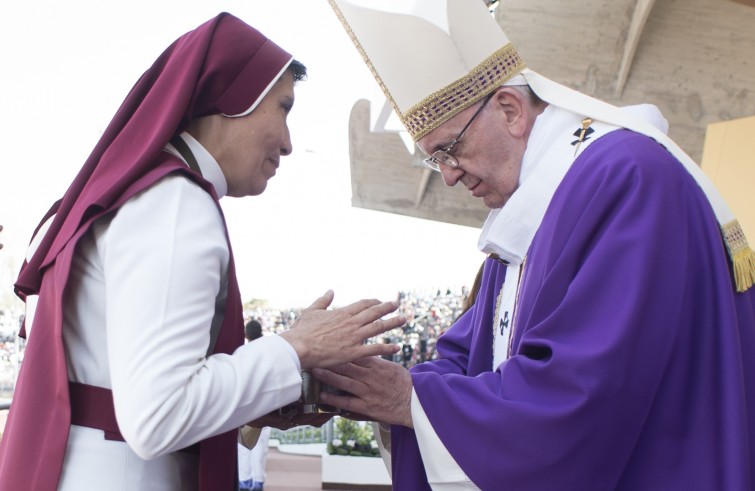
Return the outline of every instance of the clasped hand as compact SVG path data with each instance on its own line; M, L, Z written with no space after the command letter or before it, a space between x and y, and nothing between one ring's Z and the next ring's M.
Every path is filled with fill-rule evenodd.
M364 344L367 340L382 333L401 326L407 321L403 315L382 319L399 308L396 302L380 302L376 300L360 300L345 307L327 310L334 298L333 291L328 291L303 312L290 329L280 334L287 341L292 345L299 357L302 370L308 370L315 367L331 367L365 357L371 356L392 355L400 349L397 345L380 343Z
M398 307L397 302L380 302L376 300L361 300L341 308L327 310L334 298L333 292L329 291L303 311L290 329L280 334L295 349L300 360L302 370L309 370L318 367L333 367L363 358L394 354L399 351L399 347L393 344L377 343L365 344L367 340L382 333L404 325L407 319L402 315L384 319L383 317L395 311ZM285 414L275 411L249 423L252 427L270 426L285 429L301 425L320 426L333 416L333 413L306 414Z
M322 382L350 394L342 395L323 391L320 395L321 402L341 409L343 415L352 419L370 419L378 422L413 427L411 415L411 396L413 384L409 371L399 364L376 357L369 357L328 369L314 369L312 374Z

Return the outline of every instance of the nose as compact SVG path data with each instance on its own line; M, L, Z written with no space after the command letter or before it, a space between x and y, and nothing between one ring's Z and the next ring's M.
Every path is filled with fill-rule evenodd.
M286 156L292 154L292 145L290 131L287 125L288 124L284 124L284 132L283 139L281 144L280 151L281 156Z
M440 172L444 182L447 186L452 187L456 185L460 181L462 176L464 175L464 171L458 167L455 168L445 165L440 164Z

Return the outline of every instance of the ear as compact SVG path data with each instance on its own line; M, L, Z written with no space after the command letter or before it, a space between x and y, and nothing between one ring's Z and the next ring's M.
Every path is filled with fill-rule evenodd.
M494 95L494 101L505 116L506 125L511 135L518 138L523 137L527 132L529 106L525 95L513 88L509 87L501 87Z
M222 141L217 140L224 133L223 124L225 116L218 114L211 114L213 115L204 116L193 119L189 124L185 131L189 133L194 138L211 153L210 149L215 149L217 145L222 145Z

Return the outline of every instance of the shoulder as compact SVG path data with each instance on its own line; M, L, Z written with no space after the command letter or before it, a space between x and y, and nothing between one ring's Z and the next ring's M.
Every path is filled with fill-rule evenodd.
M628 203L633 201L649 203L656 199L660 203L672 199L680 199L705 200L704 195L694 179L679 161L660 144L647 136L627 130L617 130L597 140L580 155L566 174L554 198L572 201L581 197L585 200L603 199L608 198Z
M616 130L596 141L575 161L570 172L576 174L582 179L589 179L591 175L595 179L604 179L611 176L614 180L623 178L630 179L645 180L650 181L646 184L671 181L680 179L684 181L694 182L680 162L659 143L647 136L627 130Z
M128 208L135 208L142 212L157 213L167 212L172 213L183 210L196 212L203 209L215 210L217 207L212 196L194 181L180 173L171 173L161 178L151 185L136 194L123 205L119 213Z
M681 163L660 144L648 137L626 130L618 130L599 139L592 144L576 159L554 194L542 224L562 230L568 236L571 229L578 227L605 227L610 222L622 221L627 224L678 223L685 221L692 223L708 222L712 214L712 209L701 188ZM661 229L668 225L656 225Z
M110 228L137 231L153 238L161 238L182 231L186 234L212 235L220 238L224 237L225 224L220 210L212 196L190 178L178 173L172 173L163 177L125 202L115 213L110 222Z
M203 201L208 200L212 202L214 201L211 195L207 192L197 183L182 173L176 172L172 172L161 178L135 195L132 199L138 198L141 196L148 196L165 193L176 193L189 195L194 197Z

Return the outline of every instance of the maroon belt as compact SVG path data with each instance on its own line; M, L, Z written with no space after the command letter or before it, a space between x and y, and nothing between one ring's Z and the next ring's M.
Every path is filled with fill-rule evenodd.
M125 441L120 431L115 415L112 393L110 389L69 381L69 393L71 409L71 424L86 427L102 430L106 440ZM195 444L182 450L194 454L199 454L199 445Z

